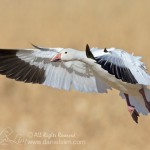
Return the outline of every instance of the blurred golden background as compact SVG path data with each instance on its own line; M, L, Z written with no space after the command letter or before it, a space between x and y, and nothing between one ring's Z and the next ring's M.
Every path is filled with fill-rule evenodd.
M35 133L40 132L55 133L60 132L68 134L75 133L75 140L86 140L85 144L76 145L68 144L64 145L54 144L16 144L10 143L7 145L0 145L0 149L9 149L42 150L52 149L59 150L100 150L98 149L107 150L119 149L124 150L150 150L150 144L149 140L150 130L150 117L141 116L139 120L139 124L135 124L132 120L127 110L125 102L118 95L118 91L114 90L109 92L109 94L87 94L74 91L68 92L38 85L26 84L8 79L4 76L0 76L0 132L8 127L13 130L12 139L16 135L20 135L24 137L29 132ZM69 47L84 50L87 43L91 46L102 48L107 47L115 47L124 49L131 53L132 51L137 55L142 55L146 64L150 66L149 52L150 44L150 1L144 0L116 0L112 1L100 0L12 0L0 0L0 48L31 48L30 43L45 47Z

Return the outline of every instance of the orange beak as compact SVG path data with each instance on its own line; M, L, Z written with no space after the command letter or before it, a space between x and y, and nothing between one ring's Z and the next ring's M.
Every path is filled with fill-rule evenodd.
M61 53L58 53L58 54L54 56L51 60L51 62L57 62L61 60Z

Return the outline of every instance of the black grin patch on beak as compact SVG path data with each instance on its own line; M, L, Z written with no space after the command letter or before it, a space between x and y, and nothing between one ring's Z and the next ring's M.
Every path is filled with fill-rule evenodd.
M51 62L60 62L62 60L60 59L56 59Z

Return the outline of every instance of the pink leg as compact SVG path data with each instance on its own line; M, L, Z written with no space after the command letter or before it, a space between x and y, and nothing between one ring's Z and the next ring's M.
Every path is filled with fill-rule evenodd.
M134 105L133 107L130 103L128 94L123 93L125 94L123 95L125 95L127 104L128 110L130 113L133 119L137 124L138 122L138 120L139 114L134 107Z
M145 94L143 87L140 91L139 89L139 91L143 97L145 104L145 105L149 112L150 112L150 102L148 102L148 101Z

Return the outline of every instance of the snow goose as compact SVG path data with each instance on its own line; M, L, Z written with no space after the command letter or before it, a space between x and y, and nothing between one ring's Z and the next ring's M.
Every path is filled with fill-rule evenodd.
M83 92L90 92L105 93L113 88L114 88L120 91L120 96L126 100L127 106L130 113L134 121L138 124L138 118L140 113L147 115L150 111L150 92L147 86L150 85L150 77L147 72L145 65L140 61L141 57L137 57L130 54L125 51L120 49L110 48L106 49L92 48L90 49L88 45L86 47L86 51L79 51L74 49L68 48L44 48L33 45L35 49L0 49L0 74L5 75L9 78L14 79L17 81L23 81L27 83L37 83L53 87L55 88L68 90L72 89L77 90Z

